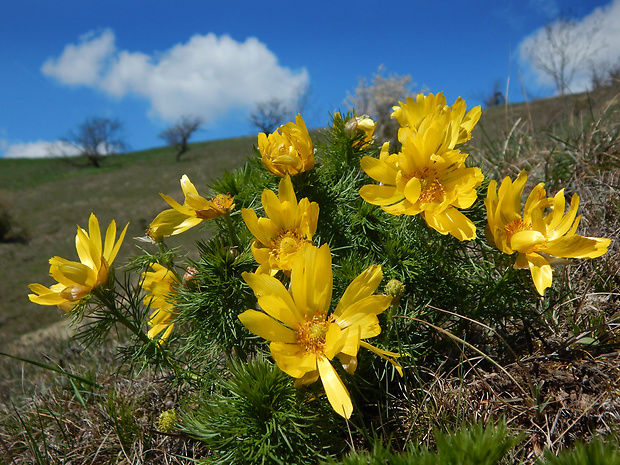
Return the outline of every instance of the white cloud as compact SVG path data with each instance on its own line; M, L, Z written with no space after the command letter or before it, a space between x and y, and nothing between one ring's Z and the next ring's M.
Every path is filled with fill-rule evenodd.
M79 155L79 149L67 142L59 141L41 141L25 143L15 143L11 144L6 141L2 141L2 148L4 151L4 158L42 158L56 156L74 156Z
M83 37L78 45L68 44L59 57L47 60L42 68L42 72L64 84L88 86L99 89L112 96L120 98L130 94L141 96L150 102L152 114L166 120L171 121L188 114L201 116L208 122L235 108L252 108L256 103L276 97L284 99L293 98L300 88L307 86L310 77L305 69L294 71L279 65L277 57L260 40L250 37L242 44L225 35L219 37L213 34L195 35L186 43L177 45L162 53L154 55L115 49L114 34L110 29L99 34Z
M98 35L91 33L82 36L78 45L70 44L66 46L60 57L56 59L50 58L43 65L41 69L44 74L55 77L64 84L76 85L80 84L87 85L96 85L100 80L100 75L104 68L107 60L111 58L115 50L114 42L115 38L113 32L109 30L105 30Z
M575 64L575 72L569 84L569 92L582 92L591 87L592 71L605 69L611 66L620 66L620 0L614 0L608 5L597 8L584 18L577 22L570 39L571 45L567 47L569 63ZM527 56L526 49L531 48L538 38L544 37L545 29L541 28L523 40L519 47L521 64L528 70L527 75L533 76L539 85L553 87L553 82L551 78L533 67ZM550 26L555 27L559 23L555 22ZM579 59L585 52L585 59Z

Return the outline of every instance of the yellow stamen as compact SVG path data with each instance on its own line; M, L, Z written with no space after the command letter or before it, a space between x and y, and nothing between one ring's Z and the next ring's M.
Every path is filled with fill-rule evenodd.
M515 233L526 230L532 230L531 223L523 221L520 217L519 219L514 220L507 224L504 229L505 229L507 239L509 242L511 238Z
M422 203L440 203L443 199L446 191L439 178L439 174L434 168L425 167L420 170L416 171L409 176L410 179L415 177L420 181L421 187L421 191L418 202Z
M223 212L229 212L233 207L233 198L228 194L218 194L211 200L219 210Z
M271 240L270 245L272 252L276 259L280 260L281 258L294 253L301 249L304 244L310 242L295 229L289 229L282 232L275 238Z
M306 352L311 351L315 353L321 353L324 351L325 339L329 326L333 319L331 316L326 320L324 314L317 314L310 320L299 326L297 330L297 343L304 348Z

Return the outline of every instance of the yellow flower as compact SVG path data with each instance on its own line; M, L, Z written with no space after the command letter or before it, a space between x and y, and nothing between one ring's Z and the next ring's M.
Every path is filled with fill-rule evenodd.
M408 127L416 133L422 133L435 124L441 125L444 136L435 152L440 153L445 150L452 150L456 146L464 143L471 139L471 132L481 116L481 107L477 106L466 113L466 102L459 97L452 106L447 106L445 95L441 92L436 95L430 94L426 96L418 94L415 99L408 97L405 103L399 102L399 106L394 106L392 115L399 123L401 127Z
M258 218L253 209L242 209L242 216L246 225L255 238L252 244L252 252L259 266L257 273L269 273L273 275L280 269L289 274L296 254L305 244L310 243L317 227L319 205L304 198L298 203L290 177L286 176L279 182L279 197L273 192L269 190L264 190L261 199L267 218Z
M29 294L29 298L32 302L42 305L56 305L66 311L71 310L80 300L88 295L94 289L106 283L109 269L119 250L129 224L126 225L116 242L116 224L114 220L108 226L103 247L98 219L92 213L89 219L89 232L78 226L75 242L80 262L70 261L57 256L50 258L50 275L58 282L49 288L39 284L30 284L29 288L36 294Z
M146 232L146 236L153 242L155 243L163 241L165 237L178 234L187 230L201 222L196 217L188 216L173 209L167 209L158 214L149 226Z
M576 215L580 199L576 194L572 196L569 209L565 214L566 203L563 189L552 198L546 197L544 184L540 183L532 189L521 212L521 198L527 179L526 171L522 171L514 182L509 177L505 177L496 193L497 182L493 181L489 183L487 195L485 201L488 222L485 232L488 242L506 254L518 253L514 268L529 268L536 289L540 295L544 295L545 290L552 285L552 264L561 262L560 258L594 258L605 254L610 243L610 239L586 237L575 234L581 217ZM551 210L545 215L545 209Z
M484 181L480 168L467 168L464 163L467 155L456 150L444 150L440 155L436 151L445 137L441 127L434 123L426 131L416 134L411 128L401 128L398 134L403 147L399 154L389 154L389 144L385 143L381 150L379 159L368 156L362 157L361 168L380 185L366 185L361 188L359 193L364 200L380 207L388 213L396 215L416 215L421 214L428 225L442 234L450 234L460 240L470 240L476 237L475 225L457 209L468 208L474 203L477 197L476 188Z
M350 137L355 137L359 134L363 134L364 138L360 140L357 144L361 147L368 145L373 141L373 136L377 123L368 116L365 115L353 117L346 122L345 127L346 134Z
M185 198L183 206L166 194L159 194L174 208L162 211L151 223L147 232L147 236L151 238L154 242L158 242L169 236L181 233L195 226L204 220L212 219L229 213L234 207L233 198L228 194L218 194L211 200L207 200L199 195L194 185L189 179L187 175L183 175L180 181Z
M358 347L365 347L385 358L400 355L379 349L362 340L378 335L381 330L377 316L389 307L392 297L373 294L382 279L380 265L371 266L357 277L347 288L334 312L328 315L333 287L331 256L329 248L326 244L319 249L309 244L296 257L290 280L290 292L277 278L264 274L243 273L243 277L258 297L258 304L263 311L248 310L239 315L241 322L253 333L270 341L270 351L277 365L285 372L296 379L296 386L311 384L320 378L330 403L336 412L346 418L350 418L353 408L349 393L330 361L337 356L350 374L356 369ZM396 362L390 360L397 368L402 375L402 370Z
M313 144L303 119L300 114L296 116L295 123L290 122L282 126L273 133L268 136L264 133L258 134L258 148L262 158L262 162L270 172L278 176L295 175L312 169L315 162Z
M160 344L168 338L173 328L176 315L174 305L170 300L170 295L179 282L172 271L158 263L151 264L153 271L143 273L143 283L142 287L149 292L144 298L144 304L155 310L150 317L149 324L150 328L148 332L148 337L154 340L159 334L159 342Z

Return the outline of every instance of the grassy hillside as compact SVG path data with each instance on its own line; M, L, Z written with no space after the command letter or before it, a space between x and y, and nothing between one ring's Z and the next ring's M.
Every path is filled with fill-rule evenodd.
M62 312L52 307L46 308L30 303L27 298L29 283L36 282L47 285L53 281L47 276L47 260L55 254L72 260L75 254L74 240L76 224L85 227L90 213L94 212L103 225L114 219L120 227L130 221L127 238L139 237L157 213L168 207L158 194L162 192L182 200L178 179L186 173L199 190L224 172L242 165L249 156L254 156L255 136L196 143L177 163L172 148L163 147L106 158L102 168L95 168L78 159L0 159L0 204L7 204L18 231L28 237L26 242L0 243L0 261L8 272L0 283L3 298L0 304L0 349L15 338L57 322ZM498 179L506 175L516 175L522 168L534 173L531 179L541 179L554 189L555 174L549 171L549 164L565 155L565 161L573 164L569 153L558 154L558 146L587 142L588 132L581 129L596 124L595 118L614 112L618 105L616 88L600 89L595 96L584 94L485 109L472 141L475 150L471 156L489 174ZM121 260L137 252L137 247L149 246L134 240L125 240L120 255ZM191 232L170 240L170 244L193 244L201 231ZM586 156L585 147L572 147L582 157ZM606 121L605 128L614 126L611 121Z
M0 349L48 365L46 370L6 356L0 362L0 463L4 450L15 463L184 463L240 463L228 458L247 453L247 463L273 463L256 459L273 439L279 463L319 463L319 453L337 460L354 444L358 452L338 463L450 463L554 465L555 454L591 440L607 459L596 464L616 463L620 428L620 354L620 103L617 87L586 94L486 109L474 132L468 163L480 167L485 177L475 204L466 211L479 231L475 241L462 241L434 232L418 217L389 215L359 198L368 176L359 168L362 155L377 156L376 147L357 144L340 119L322 145L314 132L317 161L314 170L297 176L295 192L321 204L314 241L332 248L333 298L339 300L348 284L369 265L381 264L384 284L375 293L387 295L390 280L395 297L372 331L381 326L371 342L382 350L394 350L405 375L401 379L391 365L376 357L344 358L338 368L355 402L355 413L346 423L327 403L331 394L317 383L297 391L288 376L265 358L272 326L257 340L239 330L239 315L256 304L246 276L257 266L249 249L252 236L238 214L239 207L261 208L255 200L265 187L273 190L278 180L262 169L239 171L220 184L235 193L236 213L213 220L221 232L196 250L195 240L210 233L197 227L165 242L168 246L183 245L193 259L191 277L169 295L177 310L172 338L160 346L141 332L145 314L136 313L135 338L122 328L89 347L80 341L36 335L44 328L64 327L59 309L31 304L27 298L29 282L51 285L46 262L52 255L75 258L75 224L85 226L91 210L105 227L111 219L131 225L115 266L143 248L155 253L154 246L133 240L167 204L157 194L162 191L181 201L179 178L186 173L206 197L209 182L253 156L254 137L199 143L176 164L172 150L162 148L107 158L102 169L74 165L65 160L0 160L0 202L9 206L17 226L14 242L0 243L0 259L5 270L0 290ZM525 192L544 181L548 197L565 188L566 198L579 194L580 235L612 239L606 255L575 260L571 243L557 255L570 258L553 270L553 285L543 297L534 289L530 271L513 269L515 255L502 254L484 234L486 182L516 176L524 169L529 174ZM313 320L297 327L296 345L320 354L328 336ZM102 303L103 315L90 307L87 318L117 317L117 306ZM281 312L275 293L260 302L275 314ZM297 288L279 273L277 290L288 284L301 296L310 284ZM114 298L134 297L143 312L142 296L124 288ZM179 411L181 424L163 425L161 420ZM401 452L413 445L409 461ZM375 312L366 301L361 311ZM181 267L178 279L191 270ZM426 453L428 461L413 458Z
M190 151L176 163L173 149L160 148L106 158L101 169L83 165L83 161L76 159L0 159L0 201L7 205L17 227L28 239L22 242L0 243L0 262L4 271L0 286L0 350L17 337L58 322L61 312L54 307L44 307L33 304L27 298L29 284L33 282L51 286L53 280L48 275L47 259L56 255L72 260L76 260L74 243L76 224L86 228L90 213L94 211L103 226L114 218L120 228L130 221L130 226L119 256L120 260L138 252L137 245L149 248L147 244L130 239L142 235L153 218L169 205L158 195L162 192L182 201L179 179L186 173L201 192L207 194L206 184L223 173L244 163L248 156L252 156L256 137L245 137L192 144ZM180 239L192 243L201 231L192 232Z

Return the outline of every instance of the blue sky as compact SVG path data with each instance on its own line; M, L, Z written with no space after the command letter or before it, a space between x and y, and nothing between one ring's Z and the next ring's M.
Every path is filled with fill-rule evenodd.
M66 136L88 117L101 116L120 119L124 124L126 139L134 151L164 144L157 135L181 115L199 115L207 122L194 141L256 134L256 130L247 122L248 111L259 101L290 95L302 85L310 85L310 101L304 114L308 127L326 126L330 112L347 109L343 100L356 88L359 77L371 78L381 64L388 74L411 75L414 83L433 92L443 91L450 102L461 95L470 106L479 105L497 82L511 101L523 101L519 69L529 98L552 95L554 89L518 54L521 46L564 11L586 26L594 17L603 21L597 40L607 52L597 59L617 62L620 58L620 0L522 0L518 1L408 0L309 1L105 0L4 0L0 25L0 61L4 66L0 78L0 156L20 157L45 156L46 145ZM585 75L577 78L573 89L580 90L587 84Z

